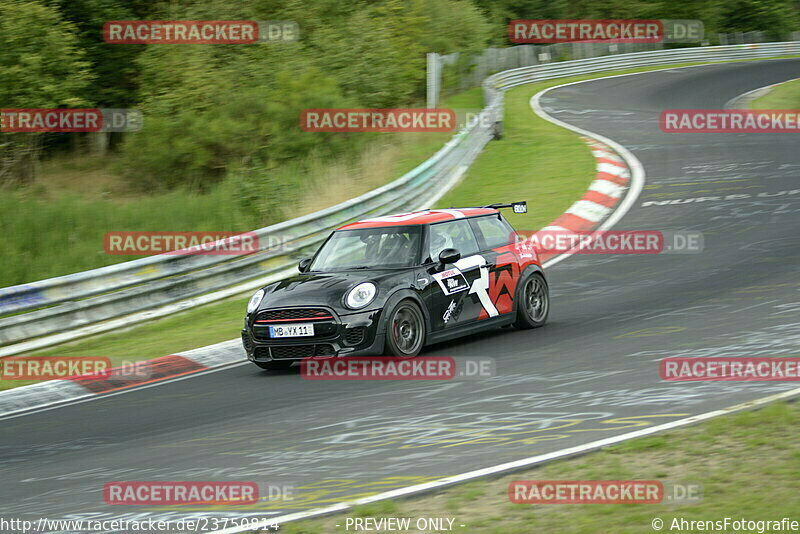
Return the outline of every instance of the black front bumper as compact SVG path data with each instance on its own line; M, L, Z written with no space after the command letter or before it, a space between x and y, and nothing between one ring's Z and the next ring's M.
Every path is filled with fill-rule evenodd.
M324 357L378 355L383 354L385 333L380 328L381 309L354 313L340 314L328 307L313 307L271 308L259 311L245 319L245 327L241 332L243 344L249 360L259 362L282 361L297 361L312 357ZM269 326L287 324L281 321L300 321L314 324L315 335L307 337L270 339ZM313 311L322 318L318 318L313 314L308 314L308 320L301 318L306 311ZM271 318L277 316L294 317L290 319L275 319L273 323Z

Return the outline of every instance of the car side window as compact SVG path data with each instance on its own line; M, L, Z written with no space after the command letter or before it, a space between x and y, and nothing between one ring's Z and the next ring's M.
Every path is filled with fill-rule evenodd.
M447 248L453 248L458 250L463 257L477 253L479 248L476 238L467 219L465 219L442 223L434 224L429 227L429 248L430 260L436 261L441 251Z
M496 216L490 216L471 219L476 228L476 232L482 237L482 246L486 249L491 249L506 246L513 243L513 230L510 225Z

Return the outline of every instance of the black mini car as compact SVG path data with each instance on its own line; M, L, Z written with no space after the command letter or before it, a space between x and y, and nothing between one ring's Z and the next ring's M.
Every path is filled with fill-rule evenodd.
M349 224L334 231L312 258L301 260L298 275L268 285L256 292L248 303L242 339L249 359L263 369L283 369L304 358L367 355L416 356L423 346L499 326L513 325L519 328L534 328L544 325L550 308L548 286L536 251L517 240L514 231L497 209L512 206L515 212L526 212L525 202L477 208L430 210L376 218Z

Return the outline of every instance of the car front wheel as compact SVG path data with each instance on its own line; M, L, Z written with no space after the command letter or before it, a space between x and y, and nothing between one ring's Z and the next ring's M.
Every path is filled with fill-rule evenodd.
M528 329L541 327L545 324L549 313L549 288L545 279L540 273L534 272L524 280L518 294L517 315L514 326L519 329Z
M418 355L423 346L426 332L424 318L418 305L411 300L403 300L390 312L386 325L386 349L388 354L392 356L409 357Z

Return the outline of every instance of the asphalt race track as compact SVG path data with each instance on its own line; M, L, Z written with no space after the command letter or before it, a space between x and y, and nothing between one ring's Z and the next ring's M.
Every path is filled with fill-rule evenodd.
M247 364L174 382L0 422L0 515L23 518L126 518L155 516L176 519L199 513L214 517L269 516L322 506L564 448L752 400L797 387L789 382L668 383L659 379L658 360L666 356L796 356L800 340L800 144L792 134L664 134L658 129L659 112L671 108L721 108L732 98L753 89L800 76L800 59L714 65L611 78L554 89L541 98L542 107L555 117L619 142L640 159L647 173L644 192L615 230L701 231L705 250L695 254L572 256L548 271L553 301L549 326L531 332L503 330L430 348L424 355L495 358L497 375L492 378L446 381L307 381L296 370L268 373ZM203 509L109 506L102 501L105 482L125 480L246 480L266 486L293 486L293 501L264 500L257 506Z

